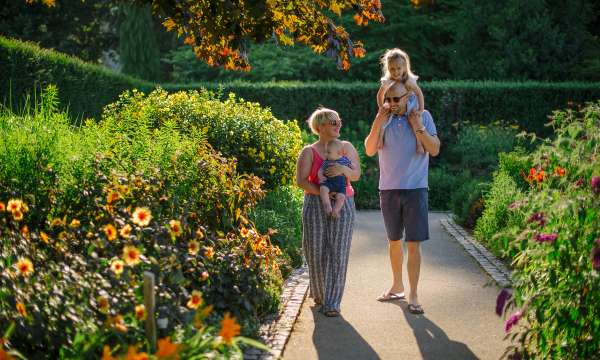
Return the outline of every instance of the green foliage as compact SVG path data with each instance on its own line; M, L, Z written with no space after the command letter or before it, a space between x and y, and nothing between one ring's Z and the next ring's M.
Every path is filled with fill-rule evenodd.
M568 110L555 113L552 121L557 136L543 141L536 150L523 157L531 171L524 174L506 174L502 171L498 173L491 192L499 196L489 198L485 208L503 208L507 198L519 200L511 207L508 225L497 227L497 237L505 241L513 262L513 298L509 305L518 309L511 317L512 330L509 335L517 344L506 349L511 353L520 353L521 358L591 359L597 357L600 346L598 315L600 311L600 224L598 220L600 205L600 135L600 102L594 102L577 112ZM525 192L517 191L515 182L507 179L521 175L530 184ZM481 228L496 227L499 222L507 222L498 216L493 225L483 214ZM494 234L486 231L489 240Z
M144 115L134 116L124 104L130 95L124 95L119 104L108 108L101 123L88 122L79 129L71 129L66 114L57 111L56 89L43 93L41 103L28 112L17 114L4 110L0 116L0 213L0 325L16 324L10 344L32 358L56 358L60 347L73 345L77 334L85 333L111 346L144 342L143 322L135 316L135 306L143 303L141 288L143 271L152 271L157 277L157 307L169 320L167 335L193 324L194 312L188 302L193 291L200 291L204 300L220 313L229 311L237 317L247 333L254 333L260 317L277 309L281 282L279 249L271 245L269 236L261 234L248 221L249 213L263 195L261 179L237 172L235 160L222 157L211 148L203 131L191 127L182 132L176 121ZM136 219L137 208L147 208L152 217L147 225ZM27 275L14 264L26 259L32 263L34 269ZM131 262L127 245L140 251L139 261ZM126 263L121 274L111 267L118 259ZM19 314L17 304L26 309Z
M150 80L157 80L160 76L160 55L156 37L154 33L151 10L149 5L139 5L132 3L121 4L120 11L121 9L123 19L119 27L119 59L124 73L143 79Z
M467 228L472 229L475 227L476 222L482 214L484 209L484 201L483 197L490 184L486 180L479 178L473 178L468 175L462 178L457 187L450 194L449 205L448 207L454 215L456 221Z

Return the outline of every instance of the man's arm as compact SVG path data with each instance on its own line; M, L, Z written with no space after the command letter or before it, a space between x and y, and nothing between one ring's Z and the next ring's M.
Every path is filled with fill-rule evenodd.
M379 135L382 127L384 123L389 116L390 111L389 109L389 105L385 104L378 112L372 124L370 132L367 136L364 143L365 147L365 152L367 156L372 156L376 154L378 149Z

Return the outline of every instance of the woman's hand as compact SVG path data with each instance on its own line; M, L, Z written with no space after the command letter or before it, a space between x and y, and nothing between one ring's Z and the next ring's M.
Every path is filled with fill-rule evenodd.
M347 173L348 167L340 164L330 164L324 172L325 176L330 177L342 175L348 177Z

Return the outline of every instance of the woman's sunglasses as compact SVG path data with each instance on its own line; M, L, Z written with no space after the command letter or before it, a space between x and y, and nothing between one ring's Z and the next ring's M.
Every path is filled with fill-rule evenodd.
M399 97L385 97L384 101L387 102L392 102L396 103L402 101L400 100L408 95L408 93L405 94Z
M342 120L341 119L339 120L330 120L329 119L328 124L332 126L337 126L338 124L340 125L342 124Z

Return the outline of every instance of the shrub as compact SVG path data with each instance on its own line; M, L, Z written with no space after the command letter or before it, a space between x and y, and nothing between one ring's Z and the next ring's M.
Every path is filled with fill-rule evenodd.
M5 111L0 116L0 300L0 332L10 324L15 324L11 345L34 358L54 358L74 345L77 334L94 334L98 344L132 344L143 341L143 324L135 315L135 306L142 303L141 285L143 271L151 271L157 276L157 308L169 319L168 336L193 323L195 304L188 305L193 291L201 291L203 299L219 313L229 311L237 317L247 333L255 331L259 318L277 309L281 282L279 248L272 246L268 234L261 234L248 221L250 210L263 195L260 178L237 172L235 160L221 157L206 142L204 132L193 129L181 132L176 122L168 119L155 127L151 117L125 116L112 107L101 123L88 122L80 129L70 129L65 113L56 112L56 100L50 91L45 94L45 101L32 112L18 115ZM135 214L145 207L152 216L147 225Z
M296 158L301 148L301 137L299 128L294 121L282 122L273 117L268 109L263 109L257 104L238 99L232 94L223 102L217 99L213 93L204 90L200 91L180 92L171 94L159 89L146 96L136 91L122 95L119 101L107 107L103 116L126 124L135 125L137 121L146 121L154 127L170 122L184 133L188 133L201 130L205 132L208 142L225 156L237 158L237 166L240 171L257 175L264 180L268 188L291 183L294 175Z
M530 171L515 176L522 176L528 184L526 192L520 192L510 175L500 170L491 193L499 194L486 199L486 210L503 207L507 198L518 200L512 207L508 225L497 229L499 239L507 239L514 266L513 279L514 294L506 307L503 302L507 297L505 292L499 298L498 313L513 307L517 309L507 320L505 329L517 343L507 349L510 354L522 358L542 358L589 359L597 357L600 346L598 313L600 315L600 224L598 220L600 205L600 163L598 159L600 148L600 102L595 102L580 111L562 111L554 114L552 123L557 137L546 140L533 152L524 156ZM477 226L485 231L486 236L494 235L488 229L488 217L484 214Z
M460 224L468 228L473 229L477 219L483 214L483 195L488 188L489 184L480 178L472 178L467 174L455 190L450 195L449 208L455 216L455 220Z

